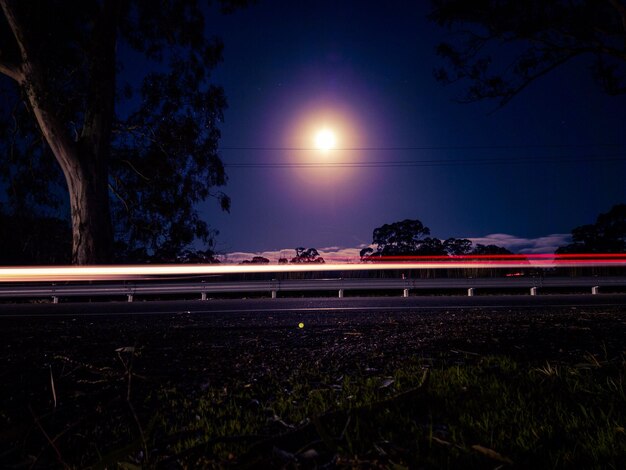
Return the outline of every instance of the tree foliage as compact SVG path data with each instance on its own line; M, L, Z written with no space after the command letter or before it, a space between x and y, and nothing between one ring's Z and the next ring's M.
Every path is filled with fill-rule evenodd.
M325 263L325 260L320 255L316 248L309 248L299 247L295 249L297 255L291 259L290 263Z
M468 102L486 99L497 99L501 107L534 81L576 57L587 56L591 58L591 72L602 88L611 95L626 94L626 3L622 0L526 0L432 0L433 9L429 18L454 34L454 41L438 45L437 52L448 64L435 71L435 78L445 84L462 81L468 84L461 101Z
M207 35L204 15L211 10L197 0L168 0L157 3L147 0L88 0L69 4L65 1L27 2L12 0L0 0L0 91L3 104L0 113L0 179L7 188L11 212L17 214L29 210L44 213L70 206L73 240L73 261L80 264L111 261L113 235L128 253L144 252L167 260L196 240L207 242L213 234L196 209L198 203L210 197L216 197L224 211L231 205L227 196L217 189L226 183L225 169L217 152L219 129L226 103L223 89L211 84L211 71L222 59L222 42ZM225 12L246 4L249 0L218 0Z
M372 250L371 255L381 257L414 255L419 254L434 254L433 251L442 251L436 254L443 254L441 242L430 237L430 229L424 226L421 221L406 219L402 221L384 225L373 230L373 244L377 245L376 252ZM366 253L362 251L361 256Z
M417 256L415 255L445 255L446 253L443 244L440 239L429 237L430 229L423 225L421 221L417 220L406 219L402 221L384 225L373 230L373 244L377 246L375 250L369 247L361 250L360 255L362 260L367 259L374 260L375 258L388 257Z
M250 260L245 260L240 263L241 264L267 264L271 263L269 259L261 256L255 256Z
M483 255L504 255L511 254L511 251L503 247L491 244L488 245L476 244L470 254Z
M560 247L555 252L560 254L575 253L626 253L626 204L618 204L613 207L606 213L600 214L594 224L588 224L577 227L572 230L572 237L573 243Z
M449 238L444 241L430 236L430 229L417 219L405 219L405 220L382 226L374 229L372 245L376 245L375 249L371 247L363 248L360 252L361 261L375 261L390 257L397 258L416 256L454 256L474 254L510 254L511 252L504 248L493 245L486 246L478 244L472 249L472 240Z
M462 239L448 238L443 243L443 248L448 255L455 256L466 255L472 251L472 242L466 239Z

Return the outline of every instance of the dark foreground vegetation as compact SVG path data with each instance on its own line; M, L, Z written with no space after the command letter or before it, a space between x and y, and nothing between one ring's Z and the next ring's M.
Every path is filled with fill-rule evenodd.
M127 316L69 316L46 318L0 317L0 461L4 468L216 468L622 468L626 467L625 307L593 306L536 309L459 309L423 311L333 312L186 313Z

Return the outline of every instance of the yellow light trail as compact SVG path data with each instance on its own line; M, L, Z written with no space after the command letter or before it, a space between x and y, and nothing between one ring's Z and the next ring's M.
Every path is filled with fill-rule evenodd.
M431 261L353 263L316 263L261 265L234 265L218 264L196 265L130 265L35 267L0 267L0 282L41 282L119 280L135 280L148 279L164 276L191 276L257 273L272 273L346 271L392 270L447 269L513 268L517 269L567 267L592 267L617 266L626 267L626 256L612 257L586 257L582 259L572 259L555 256L529 257L520 261L520 256L514 259L483 259L476 261L469 261L461 258Z

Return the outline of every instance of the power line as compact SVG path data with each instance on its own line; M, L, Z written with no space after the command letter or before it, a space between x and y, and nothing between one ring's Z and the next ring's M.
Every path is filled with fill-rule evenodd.
M537 157L489 158L478 158L435 160L409 160L362 162L314 162L310 163L302 162L274 162L262 163L258 162L248 163L225 163L224 167L235 168L375 168L398 167L424 167L447 166L478 165L503 165L532 163L537 164L564 163L617 162L626 161L626 154L610 154L606 155L587 155L575 157L567 156Z
M403 151L426 150L500 150L523 149L545 149L568 148L612 147L623 147L623 144L522 144L518 145L470 145L448 146L379 146L357 147L344 147L331 149L333 152L338 151ZM315 147L277 147L255 146L226 146L218 148L221 150L254 151L318 151L319 149Z

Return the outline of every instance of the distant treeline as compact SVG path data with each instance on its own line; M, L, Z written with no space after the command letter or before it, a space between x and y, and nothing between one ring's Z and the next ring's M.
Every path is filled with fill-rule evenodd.
M0 204L0 265L52 265L69 264L71 260L71 231L69 223L57 217L7 213ZM371 245L361 250L360 261L371 263L387 259L399 259L403 257L420 256L499 255L512 253L507 249L496 245L473 244L469 239L448 238L444 240L431 236L431 230L417 219L407 219L402 221L386 224L373 230ZM626 253L626 204L617 204L608 212L599 215L595 223L577 227L572 230L572 243L559 247L555 252L561 254L592 253ZM219 263L219 256L214 252L212 243L203 250L187 248L182 250L153 253L142 247L130 249L124 243L116 242L116 263ZM299 263L326 263L316 248L296 247L294 257L278 259L278 264ZM270 260L259 255L241 264L269 264ZM420 276L441 276L449 270L436 270L438 274L423 272ZM384 272L384 276L393 274Z

